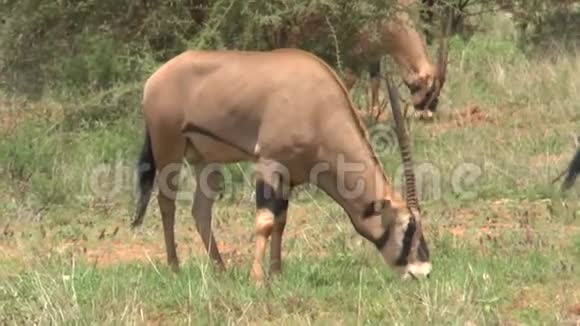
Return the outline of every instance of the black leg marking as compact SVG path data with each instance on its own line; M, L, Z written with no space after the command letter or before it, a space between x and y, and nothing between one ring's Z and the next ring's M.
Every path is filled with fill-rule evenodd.
M269 184L261 180L256 180L256 201L257 209L265 208L271 211L275 215L273 216L278 216L287 209L288 205L288 200L281 197L280 192L275 189Z
M367 205L363 213L363 214L362 218L364 219L369 218L376 215L380 214L381 212L376 210L376 202L373 201Z

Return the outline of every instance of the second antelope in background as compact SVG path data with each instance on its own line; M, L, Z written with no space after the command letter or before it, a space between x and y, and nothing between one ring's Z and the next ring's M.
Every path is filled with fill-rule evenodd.
M445 82L447 69L448 53L448 36L450 32L452 17L452 8L437 10L441 13L442 31L440 38L438 56L435 62L431 60L425 39L417 29L410 13L419 3L415 0L397 0L392 15L383 19L376 23L368 23L357 28L351 44L340 48L340 53L315 53L329 63L334 63L340 60L344 65L344 74L343 78L346 88L350 91L362 71L368 67L371 77L371 100L373 111L378 110L379 103L378 98L380 79L380 61L383 56L387 55L391 56L398 67L402 78L412 97L411 102L420 115L424 117L431 117L437 108L440 94ZM301 19L298 26L293 26L286 37L285 46L302 48L305 44L320 39L321 35L327 36L325 32L328 25L323 15L314 13Z
M357 232L376 246L386 262L405 278L427 276L431 271L428 248L422 232L422 224L415 194L411 157L404 129L397 129L405 168L407 203L393 188L369 142L365 128L355 112L347 91L335 73L324 61L309 53L293 49L281 49L267 52L225 51L187 51L165 63L148 79L144 88L143 107L146 126L145 142L140 160L139 188L140 194L133 226L142 224L156 174L159 187L158 202L161 211L168 263L177 271L179 266L174 235L175 195L178 187L170 181L185 157L194 168L197 184L192 212L197 229L210 256L220 267L224 266L212 229L212 207L219 189L221 164L252 160L255 164L256 192L255 255L251 275L259 283L264 277L262 263L267 243L271 236L271 273L281 271L281 244L286 221L289 194L294 187L308 182L318 186L344 209ZM397 96L393 94L393 110L398 110Z

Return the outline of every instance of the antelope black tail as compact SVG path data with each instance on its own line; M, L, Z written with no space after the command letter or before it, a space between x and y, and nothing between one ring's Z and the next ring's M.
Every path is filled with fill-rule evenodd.
M145 133L145 139L137 164L137 185L138 199L134 218L131 224L131 229L141 225L152 193L156 173L156 169L149 132L146 128Z

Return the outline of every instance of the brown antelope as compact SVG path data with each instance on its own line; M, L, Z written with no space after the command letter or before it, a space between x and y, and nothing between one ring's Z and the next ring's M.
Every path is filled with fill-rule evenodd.
M251 277L260 283L263 278L262 262L268 239L272 236L270 274L281 272L281 246L291 188L310 182L320 188L345 210L356 231L376 246L386 262L405 278L427 276L430 272L429 252L422 231L407 136L399 129L398 134L405 170L407 201L395 192L368 140L365 128L354 110L349 94L333 70L320 58L299 49L280 49L267 52L225 51L187 51L170 60L153 73L144 86L143 107L146 126L145 142L139 161L140 170L138 178L139 197L132 228L142 223L157 171L158 203L161 211L168 263L175 271L179 270L174 231L175 197L177 186L171 182L172 174L177 173L184 157L192 165L196 176L196 187L192 212L196 226L210 257L219 267L225 268L212 231L212 208L220 182L220 164L251 160L255 165L256 190L255 253ZM391 97L393 109L399 112L396 95Z
M393 58L399 69L403 80L412 95L411 102L420 115L424 117L431 117L436 110L440 93L445 83L448 53L448 45L447 38L449 34L451 19L451 11L447 11L447 15L443 21L445 26L441 36L437 64L432 64L428 51L425 40L417 30L408 12L417 0L398 0L398 7L392 19L385 20L377 25L362 26L356 35L353 46L342 50L345 69L343 79L346 88L350 92L363 68L368 68L371 78L371 103L373 111L377 111L379 106L378 94L380 83L380 60L386 53ZM324 19L316 15L309 17L290 33L286 44L290 47L298 47L306 39L320 34L319 30L325 25ZM328 62L334 62L333 55L326 53L315 53ZM373 42L372 31L377 31L378 39Z

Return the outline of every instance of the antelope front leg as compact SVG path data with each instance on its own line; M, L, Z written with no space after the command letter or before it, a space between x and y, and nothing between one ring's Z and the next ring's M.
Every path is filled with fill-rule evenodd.
M255 255L251 273L252 278L256 283L260 284L264 281L263 262L263 258L265 253L266 245L272 231L274 223L274 214L267 208L259 208L257 211L255 229L256 240L255 241Z
M255 256L251 272L251 276L258 285L262 283L264 279L264 275L263 260L268 239L274 233L275 237L272 243L273 251L270 252L274 259L278 261L277 265L280 270L280 261L281 239L285 224L285 213L288 205L287 196L284 195L284 183L285 178L277 171L272 170L280 166L266 166L259 162L256 166L256 206L257 210L256 215L255 233L256 237L255 244Z

